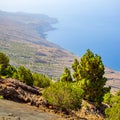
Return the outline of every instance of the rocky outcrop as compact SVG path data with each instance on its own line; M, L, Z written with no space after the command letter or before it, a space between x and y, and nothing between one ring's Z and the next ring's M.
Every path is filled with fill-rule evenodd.
M14 79L9 78L7 79L0 79L0 95L4 96L4 98L8 99L8 100L4 100L0 99L0 120L44 120L51 120L49 119L56 120L71 120L91 120L89 119L96 120L103 120L103 116L99 113L101 112L97 110L94 105L91 104L84 101L82 103L81 109L77 111L72 110L62 109L56 106L54 106L54 107L48 104L47 103L47 102L43 100L42 95L42 89L35 87L29 86L19 81ZM28 103L31 105L25 104L20 104L21 101L23 103ZM38 107L29 106L32 105L33 105ZM13 100L11 101L7 101L9 100ZM17 101L16 102L13 102L13 101ZM20 103L15 103L18 102L19 102ZM48 113L53 113L51 114Z
M43 100L42 95L42 90L39 88L31 86L29 86L19 81L14 79L9 78L7 79L0 79L0 95L1 95L6 99L18 102L27 103L31 103L29 104L34 105L38 107L41 103L42 105Z

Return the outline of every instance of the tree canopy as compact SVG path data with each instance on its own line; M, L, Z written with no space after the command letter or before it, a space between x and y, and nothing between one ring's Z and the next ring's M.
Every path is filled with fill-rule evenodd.
M95 54L91 51L88 49L85 54L81 57L80 62L76 59L74 61L72 65L73 72L73 76L74 80L72 80L78 82L81 86L81 87L84 91L84 99L86 99L86 100L94 102L97 105L95 106L100 106L103 100L103 98L104 94L110 90L110 88L108 87L104 87L105 83L106 85L107 78L104 77L104 72L105 74L104 69L105 69L102 61L100 56L96 54Z
M64 72L61 77L60 80L61 81L62 81L65 82L63 81L68 82L72 82L72 78L70 70L67 68L66 69L65 67Z
M5 54L0 52L0 77L3 73L4 75L4 70L6 69L9 64L9 59Z
M20 66L18 69L17 75L18 73L18 79L23 82L27 84L28 85L33 85L33 78L32 74L30 70L25 68L24 66Z

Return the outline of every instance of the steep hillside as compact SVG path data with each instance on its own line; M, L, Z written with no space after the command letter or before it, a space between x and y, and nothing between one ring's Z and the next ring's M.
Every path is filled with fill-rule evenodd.
M106 76L108 80L107 83L108 86L111 86L112 89L111 90L112 93L114 93L119 90L120 90L120 72L113 70L109 68L106 68L105 73L105 78Z
M2 38L2 40L16 41L23 42L30 42L36 44L43 45L51 47L58 47L58 46L52 43L51 43L44 39L46 36L45 32L56 29L50 26L58 21L54 18L51 18L45 15L39 14L34 14L16 13L9 13L0 11L0 38Z
M57 20L53 18L51 18L45 15L34 14L16 13L10 13L0 11L0 51L5 53L10 57L11 63L11 64L16 66L23 65L29 68L33 71L39 72L45 74L46 74L52 77L56 77L60 76L65 66L70 66L75 56L69 52L50 42L45 39L46 33L47 31L55 29L51 26L51 25L57 22Z
M24 66L30 69L34 72L39 72L50 76L54 78L58 78L61 74L65 66L66 67L70 67L73 61L76 56L71 53L70 52L63 49L59 46L46 40L46 36L48 31L56 29L52 27L52 24L56 23L58 21L54 18L49 17L46 15L40 14L36 14L16 13L11 13L0 11L0 51L3 52L9 56L11 61L10 61L12 65L17 66L23 65ZM109 85L113 88L112 90L113 92L120 89L120 72L119 72L106 68L106 73L105 75L108 79L107 85Z

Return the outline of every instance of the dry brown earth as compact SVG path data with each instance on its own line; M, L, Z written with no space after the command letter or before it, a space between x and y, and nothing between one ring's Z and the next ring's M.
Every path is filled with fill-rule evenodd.
M56 120L61 118L57 115L51 113L43 112L42 110L38 110L38 108L31 106L30 106L26 104L22 104L11 101L5 100L0 100L0 120Z
M113 70L108 68L106 68L105 73L105 78L106 76L108 80L106 84L109 86L111 86L111 92L114 93L118 91L119 89L120 91L120 72L118 71Z

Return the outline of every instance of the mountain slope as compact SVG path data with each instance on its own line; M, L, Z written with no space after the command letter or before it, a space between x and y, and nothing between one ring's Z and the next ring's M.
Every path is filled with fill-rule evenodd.
M52 77L59 77L61 74L65 65L66 67L70 66L75 56L69 52L50 42L45 39L45 33L50 30L51 30L55 29L50 25L57 22L57 20L53 18L51 18L45 15L34 14L16 13L10 13L0 11L0 51L1 51L5 53L10 57L11 63L11 64L16 66L23 65L35 72L39 72L45 74L46 74Z
M118 91L119 89L120 91L120 72L118 71L113 70L109 68L106 68L105 71L105 77L108 79L107 84L109 87L110 85L112 89L111 90L112 93L114 93Z
M17 66L23 65L24 66L30 69L34 72L37 72L45 74L50 76L54 78L59 78L63 71L64 67L70 67L73 61L76 56L71 53L70 52L63 49L59 46L46 40L46 33L51 30L52 30L56 29L52 27L52 24L56 23L58 21L54 18L51 18L45 15L41 14L36 14L16 13L11 13L0 11L0 51L3 52L9 56L11 61L10 61L12 65ZM112 91L115 92L116 90L120 90L120 72L112 70L108 68L106 68L105 73L105 75L108 79L107 85L109 85L112 87Z
M51 24L53 24L57 22L57 20L53 18L51 18L45 15L39 14L41 15L33 14L17 13L9 13L0 11L0 37L4 40L21 41L26 42L30 42L38 44L52 47L56 46L58 46L45 40L44 39L46 35L45 32L48 32L49 30L53 30L56 29L51 26Z

